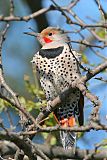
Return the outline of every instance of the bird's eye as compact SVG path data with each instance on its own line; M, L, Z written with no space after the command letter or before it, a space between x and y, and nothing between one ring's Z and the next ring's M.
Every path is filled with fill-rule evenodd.
M47 34L50 36L52 36L52 33Z

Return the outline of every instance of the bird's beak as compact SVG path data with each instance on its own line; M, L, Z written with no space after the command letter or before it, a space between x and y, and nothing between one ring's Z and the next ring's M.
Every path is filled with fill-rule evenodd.
M25 34L36 37L40 37L40 33L32 32L24 32L24 34Z

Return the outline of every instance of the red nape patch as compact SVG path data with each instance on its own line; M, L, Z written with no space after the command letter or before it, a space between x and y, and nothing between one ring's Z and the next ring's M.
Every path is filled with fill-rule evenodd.
M43 37L44 41L47 43L53 42L52 41L52 40L46 37Z

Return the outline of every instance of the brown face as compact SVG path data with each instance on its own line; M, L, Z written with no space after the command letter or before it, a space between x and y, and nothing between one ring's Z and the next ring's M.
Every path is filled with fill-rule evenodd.
M59 34L60 32L58 29L54 28L55 29L51 28L47 28L45 29L40 33L45 43L48 43L53 42L54 38L53 40L53 36Z

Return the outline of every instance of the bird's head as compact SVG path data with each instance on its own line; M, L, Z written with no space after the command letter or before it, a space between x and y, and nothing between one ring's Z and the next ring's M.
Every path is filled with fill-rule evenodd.
M63 44L69 42L69 37L67 36L67 32L59 28L55 27L48 27L42 31L40 32L42 33L34 33L36 32L32 33L33 36L33 33L35 37L36 36L39 41L40 42L42 46L47 46L51 45L55 46L53 45L57 46L61 44Z

